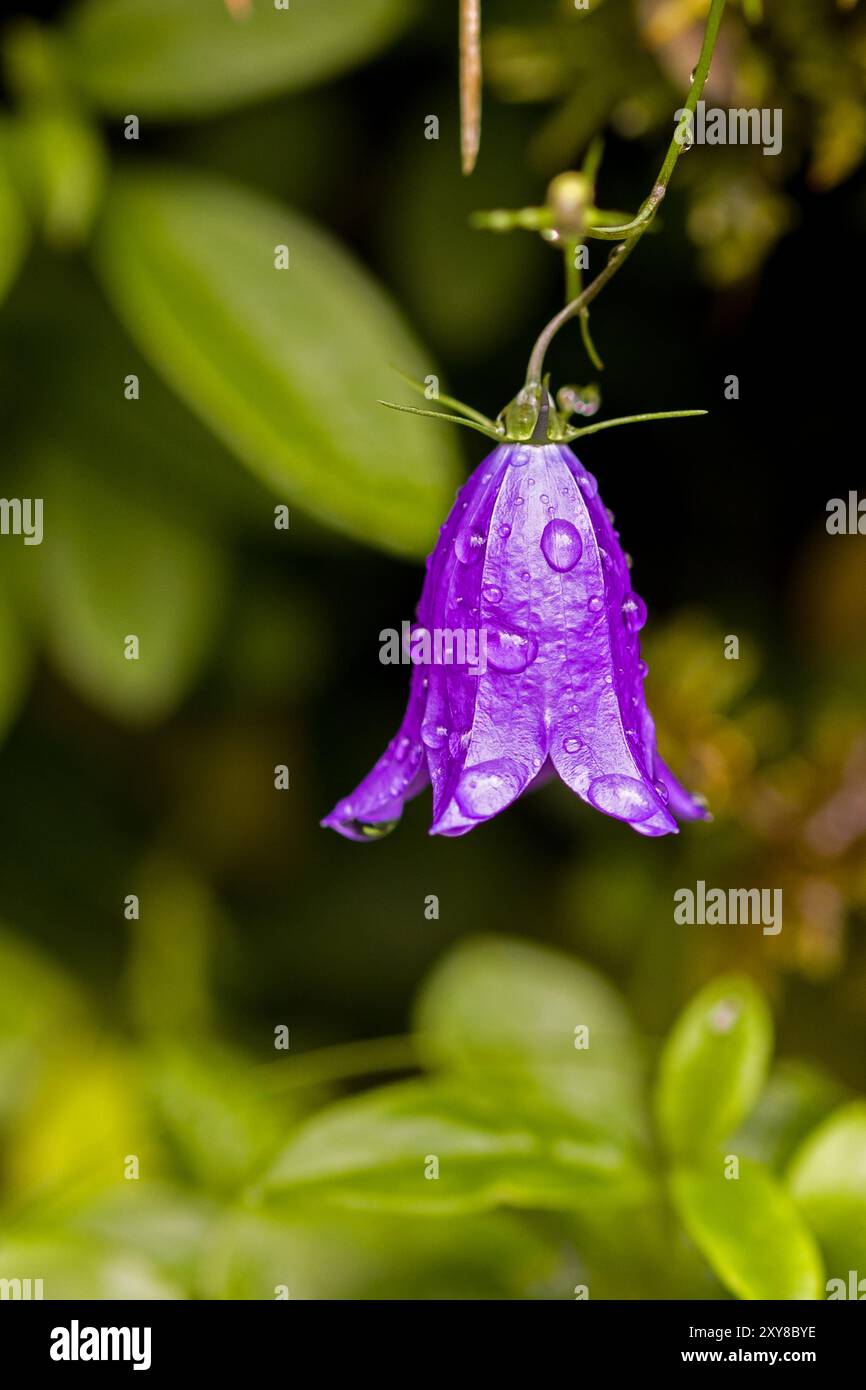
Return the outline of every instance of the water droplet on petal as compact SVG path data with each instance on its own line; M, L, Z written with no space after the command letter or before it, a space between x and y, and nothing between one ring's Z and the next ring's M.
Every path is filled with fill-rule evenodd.
M628 569L631 570L633 566L633 559L631 555L627 552L625 552L624 555L625 562Z
M638 672L641 678L645 678L649 671L648 663L642 659L638 663Z
M590 612L597 613L601 611L603 607L603 600L597 595L592 595L587 602L587 607Z
M373 840L381 839L392 833L398 824L398 820L371 822L366 822L356 819L347 819L342 822L344 828L353 836L358 839Z
M448 743L449 753L451 757L456 759L467 747L470 740L470 731L461 732L452 732L448 739Z
M570 521L559 519L548 522L544 529L540 543L542 552L547 562L553 570L564 573L574 568L582 555L582 540L576 528Z
M654 814L658 807L651 793L640 780L621 774L610 774L595 779L590 785L587 793L590 803L597 809L616 818L629 822L642 822Z
M511 526L506 523L502 523L498 529L500 534L503 538L507 538L511 533Z
M622 615L625 625L630 631L635 632L643 628L647 619L647 611L645 602L638 594L631 592L624 599L622 605Z
M662 802L667 805L670 795L669 790L664 782L660 780L654 782L654 789Z
M405 759L412 745L411 739L405 736L400 738L395 746L394 753L396 762L403 762Z
M534 661L538 653L538 643L536 638L530 634L493 629L488 632L487 651L488 666L501 673L516 674L522 672Z
M510 465L514 467L521 467L527 465L532 457L532 448L528 446L521 446L513 448L509 461Z
M542 504L547 505L549 502L549 495L542 493L539 499Z
M467 768L462 775L455 792L455 799L465 815L473 819L483 819L503 809L517 796L521 788L522 778L516 765L508 759L497 759Z
M578 477L578 484L583 494L587 499L591 499L595 498L598 492L598 484L596 478L590 472L585 472Z
M482 590L482 597L488 602L494 604L498 604L504 595L502 589L494 585L487 585Z
M570 754L577 754L584 745L584 741L579 736L571 736L563 739L563 747L566 752Z
M421 730L421 738L426 747L432 750L440 750L448 740L449 734L448 728L441 724L423 724Z
M459 532L455 540L455 552L459 561L466 566L476 563L484 553L486 538L482 533L475 531L471 532L463 530Z

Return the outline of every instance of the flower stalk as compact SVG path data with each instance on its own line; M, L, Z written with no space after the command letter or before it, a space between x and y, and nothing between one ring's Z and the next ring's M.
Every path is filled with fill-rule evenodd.
M651 192L635 217L625 224L587 227L587 235L617 242L600 274L562 309L544 328L535 343L527 368L526 381L530 387L541 381L547 349L559 330L574 317L583 317L587 308L623 265L651 224L664 198L677 163L687 145L684 135L690 126L708 76L726 0L711 0L701 51L680 119Z

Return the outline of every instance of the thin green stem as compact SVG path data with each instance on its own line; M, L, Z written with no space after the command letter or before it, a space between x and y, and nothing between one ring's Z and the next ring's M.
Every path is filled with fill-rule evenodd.
M393 410L444 421L461 425L477 431L494 440L501 440L502 434L494 428L489 428L463 416L448 414L438 411L420 409L382 400L377 403Z
M274 1092L332 1083L337 1081L382 1073L415 1070L419 1065L416 1039L409 1036L394 1036L321 1048L310 1053L267 1064L259 1069L259 1073Z
M685 410L646 413L599 422L568 433L567 437L570 441L614 427L629 424L677 418L684 418L707 415L708 411L701 409Z
M438 392L434 399L441 402L450 409L464 415L490 430L495 431L495 422L478 411L455 398ZM414 390L428 399L426 386L409 376L398 368L394 367L393 370Z
M536 341L528 364L526 385L536 385L541 379L546 352L553 338L562 326L583 311L609 282L625 262L652 221L665 195L674 170L685 146L683 132L690 126L708 76L726 0L711 0L700 56L683 109L684 114L677 126L651 193L632 222L603 229L603 237L622 238L599 276L550 321Z

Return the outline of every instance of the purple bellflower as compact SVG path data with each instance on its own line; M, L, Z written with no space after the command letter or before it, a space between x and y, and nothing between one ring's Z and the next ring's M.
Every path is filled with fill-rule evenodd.
M399 731L368 775L321 823L354 840L378 839L395 827L405 802L432 784L434 834L460 836L504 810L529 787L555 772L583 801L648 837L677 833L677 821L705 818L705 808L680 785L658 754L654 724L646 704L638 635L646 620L646 604L631 588L629 565L595 482L563 439L582 433L547 424L549 398L545 389L541 428L536 424L531 439L509 437L485 459L460 490L430 558L417 614L417 628L463 635L466 647L484 637L485 668L446 663L413 665L408 706Z

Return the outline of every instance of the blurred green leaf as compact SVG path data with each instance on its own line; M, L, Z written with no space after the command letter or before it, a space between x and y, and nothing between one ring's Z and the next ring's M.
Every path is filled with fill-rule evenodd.
M809 1300L821 1298L823 1290L823 1272L820 1254L804 1222L788 1194L761 1165L741 1159L738 1178L726 1178L721 1156L695 1169L682 1169L672 1175L672 1194L680 1216L688 1232L726 1288L741 1299Z
M33 216L50 246L61 250L80 245L88 236L104 189L107 167L102 145L95 130L71 108L65 106L26 112L15 129L15 157L21 172L20 182L32 207Z
M153 1262L163 1278L169 1277L190 1297L198 1295L198 1278L203 1255L208 1252L211 1230L222 1219L222 1208L210 1197L154 1179L148 1174L139 1181L108 1188L70 1214L67 1228L75 1239L97 1241L120 1252Z
M67 71L81 92L99 109L117 117L131 113L160 119L206 115L281 91L311 86L360 63L391 40L413 14L414 0L293 0L289 8L278 11L270 0L260 0L242 21L233 20L222 0L85 0L74 9L67 28Z
M230 1299L272 1299L281 1285L292 1300L333 1299L498 1299L530 1296L540 1282L553 1277L560 1260L557 1243L508 1213L435 1219L314 1207L291 1217L231 1212L214 1232L202 1267L203 1297Z
M866 1277L866 1102L856 1101L837 1110L807 1138L795 1156L788 1174L789 1188L824 1250L830 1276L843 1279L851 1269Z
M643 1179L615 1145L572 1134L564 1127L546 1130L529 1126L457 1088L413 1082L382 1088L365 1096L335 1104L307 1123L289 1143L264 1181L262 1192L271 1198L324 1196L349 1206L415 1214L478 1212L502 1205L574 1209L641 1186ZM436 1160L439 1176L427 1176Z
M205 1192L232 1192L273 1157L292 1117L283 1100L279 1105L256 1091L248 1063L214 1040L194 1048L162 1047L147 1055L146 1083L182 1172Z
M45 501L44 561L41 573L43 616L51 652L61 671L80 692L114 716L129 722L144 723L162 718L180 700L196 676L219 617L225 579L220 552L200 536L131 501L121 491L85 469L72 473L56 458L42 467L40 484ZM139 638L139 659L125 659L125 642L130 635Z
M712 981L692 999L675 1023L663 1050L654 1103L660 1136L667 1150L678 1159L699 1157L711 1151L740 1124L757 1099L765 1079L772 1050L772 1018L763 995L748 978L729 975Z
M95 1239L28 1232L0 1238L0 1269L7 1278L42 1279L42 1296L47 1300L168 1300L183 1297L179 1286L163 1276L153 1262L130 1250L118 1249Z
M786 1168L793 1154L808 1133L845 1099L845 1089L819 1067L797 1061L786 1061L775 1066L756 1105L731 1141L733 1150L760 1161L777 1173Z
M21 1113L10 1136L6 1161L9 1189L16 1195L45 1200L49 1196L63 1208L103 1188L124 1185L127 1160L130 1155L138 1159L140 1172L151 1177L159 1159L131 1055L116 1044L109 1046L85 1036L64 1038L64 1051L55 1050L30 1103Z
M395 363L423 378L431 369L380 290L330 239L295 214L224 183L191 175L156 172L119 181L110 192L96 250L97 266L117 310L140 345L180 393L239 457L286 501L295 501L318 519L386 551L416 555L430 546L456 486L454 445L447 431L381 408L375 400L393 391ZM275 248L288 247L291 268L275 270Z
M0 127L0 302L4 297L15 278L27 249L29 241L29 229L25 209L13 176L9 124L5 121Z
M558 1111L622 1135L641 1133L643 1072L628 1013L618 993L596 971L548 948L516 939L480 937L463 942L441 962L424 985L414 1014L422 1051L433 1066L457 1069L508 1107L518 1095L522 1106Z
M0 1116L4 1116L22 1101L36 1081L51 1052L52 1042L56 1045L69 1028L83 1020L83 1005L73 984L30 943L0 928Z
M208 970L215 936L220 924L219 911L208 885L186 863L167 853L155 853L137 868L134 881L139 915L127 922L132 939L127 970L129 1009L132 1021L144 1034L163 1038L201 1035L212 1017Z

